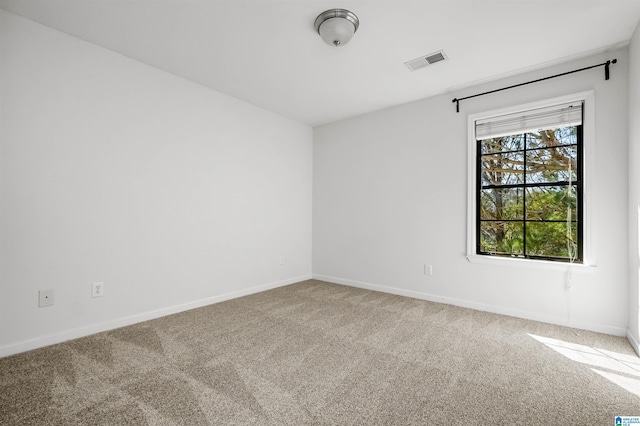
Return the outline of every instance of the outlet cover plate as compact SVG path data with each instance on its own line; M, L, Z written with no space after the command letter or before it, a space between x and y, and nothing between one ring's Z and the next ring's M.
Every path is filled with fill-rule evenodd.
M92 286L92 297L102 297L104 294L104 283L102 282L94 282Z
M424 267L424 274L429 276L433 275L433 267L434 266L425 264Z

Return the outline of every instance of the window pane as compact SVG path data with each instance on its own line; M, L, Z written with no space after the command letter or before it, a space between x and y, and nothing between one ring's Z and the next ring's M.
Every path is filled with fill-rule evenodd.
M485 220L489 219L496 220L520 220L524 219L523 199L524 190L521 188L516 188L506 189L495 188L482 190L480 196L480 216L481 220Z
M525 114L522 118L522 133L498 137L476 140L477 182L477 234L476 248L480 254L566 261L571 260L582 261L575 256L581 249L577 243L582 205L582 200L579 195L582 182L581 170L577 169L582 160L582 127L578 125L549 129L542 127L533 131L523 130L533 128L533 123L526 120L534 118ZM476 131L481 135L501 134L498 129L479 128L476 121Z
M518 135L513 135L496 138L481 140L480 143L480 153L485 154L509 151L516 151L524 149L524 135L520 134Z
M563 127L563 128L540 130L528 133L527 134L527 149L545 148L564 145L577 144L578 138L577 127Z
M482 180L482 185L500 185L519 184L524 182L524 151L509 153L495 153L481 156Z
M567 220L569 214L572 221L577 221L577 190L575 186L555 186L551 187L537 187L527 188L526 197L526 220Z
M569 258L569 255L576 256L578 239L577 236L577 223L572 223L567 233L567 223L559 222L548 223L532 222L527 222L526 239L527 243L527 255Z
M523 255L523 224L518 222L481 222L480 227L480 248L481 252L500 254Z
M559 146L561 147L538 149L527 151L527 156L526 177L527 183L540 183L564 181L575 181L578 179L577 168L578 151L577 146Z

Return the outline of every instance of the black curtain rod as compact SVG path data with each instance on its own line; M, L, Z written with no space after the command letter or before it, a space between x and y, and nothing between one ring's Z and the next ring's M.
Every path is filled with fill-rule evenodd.
M485 92L460 98L455 98L451 101L456 104L456 112L459 113L459 103L460 101L485 95L530 84L570 74L587 70L598 67L603 66L605 67L605 80L609 80L610 76L610 72L609 69L611 64L616 64L618 59L613 59L603 63L555 75L506 87Z

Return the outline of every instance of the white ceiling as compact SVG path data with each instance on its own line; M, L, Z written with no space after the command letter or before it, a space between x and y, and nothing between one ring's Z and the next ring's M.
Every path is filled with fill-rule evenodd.
M520 0L328 1L290 0L285 1L153 0L0 0L0 7L62 31L296 120L313 126L451 91L476 83L584 55L618 47L628 42L640 17L640 0ZM329 8L348 8L360 18L360 28L348 45L336 48L324 44L312 27L316 16ZM444 48L449 60L411 73L404 62Z

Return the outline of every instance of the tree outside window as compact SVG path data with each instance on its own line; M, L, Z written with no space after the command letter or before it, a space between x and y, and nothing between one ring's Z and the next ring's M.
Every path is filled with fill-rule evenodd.
M582 124L536 130L477 140L477 197L476 250L478 254L572 262L582 262Z

